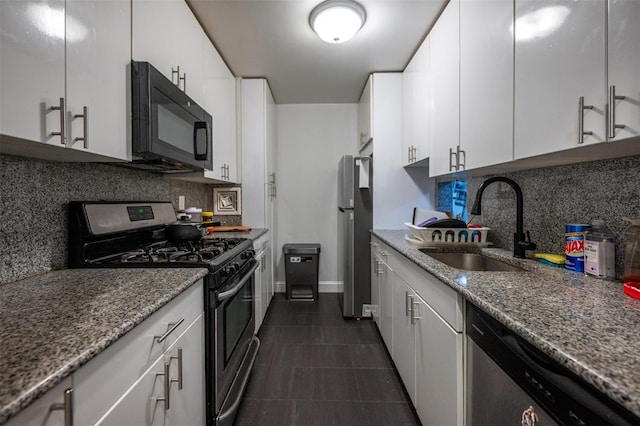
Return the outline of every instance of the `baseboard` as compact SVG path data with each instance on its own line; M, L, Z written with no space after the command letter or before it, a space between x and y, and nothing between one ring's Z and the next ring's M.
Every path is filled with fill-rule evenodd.
M341 293L343 290L343 282L339 281L319 281L318 286L318 293ZM275 293L286 293L286 282L282 281L277 281L275 284Z

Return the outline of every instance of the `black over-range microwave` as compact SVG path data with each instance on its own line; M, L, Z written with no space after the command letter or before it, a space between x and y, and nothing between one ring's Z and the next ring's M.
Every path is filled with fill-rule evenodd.
M133 167L163 172L174 173L212 169L212 117L176 85L147 62L131 61L132 109L132 149Z

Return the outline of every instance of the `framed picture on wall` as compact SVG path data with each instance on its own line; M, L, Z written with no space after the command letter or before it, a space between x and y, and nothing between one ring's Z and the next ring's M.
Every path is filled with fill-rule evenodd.
M241 215L241 187L235 187L231 188L213 188L213 195L214 215Z

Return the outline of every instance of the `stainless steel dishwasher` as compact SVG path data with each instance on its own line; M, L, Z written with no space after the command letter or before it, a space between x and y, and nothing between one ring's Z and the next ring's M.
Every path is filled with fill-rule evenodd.
M526 425L617 425L640 424L640 419L598 391L554 360L513 333L492 317L471 303L467 303L466 316L467 346L467 424L471 426Z

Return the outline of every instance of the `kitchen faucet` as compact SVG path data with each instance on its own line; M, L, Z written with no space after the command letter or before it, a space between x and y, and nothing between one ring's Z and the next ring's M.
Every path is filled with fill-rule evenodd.
M490 178L484 181L478 189L472 209L470 213L473 215L481 215L481 201L482 195L487 186L494 182L503 182L509 184L514 190L516 194L516 232L514 235L514 257L519 258L525 258L525 250L535 250L537 245L530 240L529 230L526 233L526 237L523 228L523 199L522 190L516 182L508 178L499 176Z

